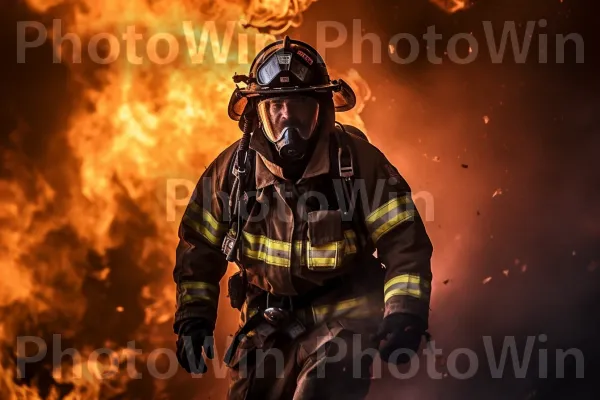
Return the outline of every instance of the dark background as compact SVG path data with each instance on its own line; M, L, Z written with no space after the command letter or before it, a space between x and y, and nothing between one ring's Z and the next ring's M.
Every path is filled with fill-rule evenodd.
M598 336L600 295L596 267L600 252L600 180L597 158L600 148L598 55L598 39L591 2L560 0L505 1L481 0L468 9L449 15L425 1L398 1L339 3L334 20L343 22L350 33L353 18L361 18L365 33L374 32L381 36L384 49L380 66L366 63L351 65L369 82L376 100L366 106L363 117L369 133L417 190L429 190L435 197L435 221L427 224L435 246L434 264L435 288L439 297L432 304L433 335L445 354L461 346L475 350L480 357L479 373L472 379L462 381L448 377L441 381L430 380L423 374L417 379L398 383L390 379L374 387L374 398L462 399L467 398L514 399L593 399L600 395L600 385L595 381L600 370ZM421 37L432 24L443 37L436 54L441 57L451 34L471 32L479 41L479 57L470 65L456 65L445 57L442 66L428 63L423 41L419 61L406 65L395 64L385 53L386 39L405 31ZM491 378L481 337L488 335L499 345L505 336L514 336L522 350L527 336L548 335L547 344L536 343L527 380L517 379L509 367L502 380ZM488 56L482 21L492 21L498 41L505 21L516 21L522 39L527 21L548 20L547 28L536 28L526 64L517 64L509 49L502 64L493 64ZM575 380L574 364L565 363L565 379L554 379L553 350L579 347L585 354L585 380ZM554 63L553 35L574 32L583 36L585 43L585 63L575 63L574 47L567 46L565 64ZM309 15L326 15L334 2L317 2L310 10L300 32L315 41L316 22ZM538 33L549 34L549 64L537 63ZM540 378L536 362L539 349L549 349L549 379ZM351 46L327 51L327 59L346 66L342 60L351 60ZM362 46L364 60L370 60L371 43ZM491 198L496 188L502 188L502 195ZM458 364L466 372L463 355ZM481 284L487 276L493 277L489 283ZM483 116L489 116L489 124L482 122ZM405 45L400 54L409 54Z
M464 382L450 377L431 381L422 372L417 378L400 382L388 378L374 383L372 398L425 399L596 399L600 394L599 293L600 233L600 120L599 37L591 0L479 0L471 8L449 15L425 0L364 1L320 0L307 9L302 27L290 31L293 36L315 43L317 20L338 20L351 31L352 19L361 18L364 31L378 33L384 45L381 64L370 63L370 44L363 45L363 63L352 65L351 42L327 52L326 59L332 70L356 69L371 87L373 99L367 103L362 116L370 136L406 176L415 191L426 190L435 197L435 219L426 226L435 244L432 334L445 355L459 347L471 348L481 356L479 374ZM47 178L59 189L68 175L69 155L62 135L71 106L79 98L66 66L51 64L50 45L28 53L27 64L15 64L15 21L27 19L48 20L48 16L32 15L22 3L2 1L1 10L0 146L3 155L14 154L33 170L52 171ZM509 50L502 64L492 64L487 53L481 21L492 21L498 32L506 20L521 23L520 36L527 21L547 19L550 48L555 34L579 33L585 40L585 64L576 64L573 48L565 54L566 64L554 64L551 51L548 64L539 64L534 50L525 64L516 64ZM580 348L585 356L585 379L575 379L575 365L566 364L566 379L555 379L551 362L548 379L539 379L537 368L530 368L527 379L514 379L509 367L503 380L490 377L481 337L490 335L499 346L505 336L514 336L522 350L527 336L548 336L547 344L536 343L531 365L535 366L538 349L546 348L551 356L555 349ZM438 55L442 56L445 41L454 33L471 32L479 39L480 56L470 65L455 65L445 57L442 65L429 64L423 50L418 61L409 65L394 64L386 54L386 39L401 31L421 36L431 24L444 36ZM207 382L185 381L169 389L172 398L205 398ZM3 156L0 178L28 185L27 175L18 174ZM151 384L137 382L126 398L151 398ZM123 339L136 329L136 321L118 325ZM29 129L15 137L15 129L25 122ZM134 259L136 255L125 252L117 256ZM3 310L4 315L17 312L14 308ZM114 296L126 296L113 287ZM537 49L535 34L531 49ZM491 197L501 187L502 195ZM137 276L134 268L127 278ZM133 290L143 283L133 282ZM135 303L135 293L127 300Z

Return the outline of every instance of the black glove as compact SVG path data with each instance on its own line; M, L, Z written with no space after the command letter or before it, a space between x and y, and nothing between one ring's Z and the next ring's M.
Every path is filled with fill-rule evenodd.
M179 364L189 373L201 374L207 372L207 368L205 360L203 356L203 351L208 359L213 359L214 355L214 340L212 334L212 330L204 320L200 319L191 319L183 321L179 326L178 339L176 345L176 353Z
M403 352L398 356L394 355L391 361L395 361L397 364L408 363L411 357L418 351L421 342L421 338L426 332L426 325L419 317L409 314L399 313L395 313L387 316L382 322L377 333L372 340L379 342L384 339L384 343L379 346L380 357L385 361L389 363L391 354L398 349L404 349L409 350Z

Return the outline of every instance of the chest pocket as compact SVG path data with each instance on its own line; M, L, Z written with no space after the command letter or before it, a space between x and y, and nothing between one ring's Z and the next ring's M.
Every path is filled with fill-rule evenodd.
M350 258L357 253L357 240L355 232L350 229L343 230L341 210L320 210L308 212L308 242L306 248L306 264L309 270L331 270L339 268Z

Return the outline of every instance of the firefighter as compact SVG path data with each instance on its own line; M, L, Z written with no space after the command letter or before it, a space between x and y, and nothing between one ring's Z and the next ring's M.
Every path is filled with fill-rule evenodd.
M233 92L229 106L229 116L238 122L244 137L222 152L208 167L195 188L180 224L174 279L177 286L177 306L174 325L179 363L187 372L204 373L214 355L212 335L215 328L220 285L229 261L236 263L240 270L229 278L228 295L232 306L240 310L240 324L225 355L230 381L228 399L364 399L369 389L372 352L378 351L382 360L397 364L407 362L427 335L432 275L430 265L432 246L421 218L414 205L409 185L380 151L356 128L335 123L335 113L350 110L356 103L355 93L344 80L330 80L323 58L309 44L286 37L265 47L256 57L247 76L234 75L234 81L247 84Z

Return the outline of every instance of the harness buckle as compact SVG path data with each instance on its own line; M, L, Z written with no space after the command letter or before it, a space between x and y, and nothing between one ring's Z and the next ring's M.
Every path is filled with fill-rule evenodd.
M348 160L350 164L342 165L343 153L343 148L340 146L338 150L338 161L339 173L340 177L345 178L349 178L353 176L354 175L353 162L351 155Z
M227 261L232 262L235 260L235 249L236 235L235 231L230 231L226 235L222 243L221 249L222 253L226 255Z
M245 176L247 172L247 167L248 155L247 151L240 155L239 149L236 155L233 167L233 175L237 177L241 177Z

